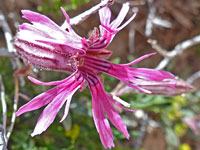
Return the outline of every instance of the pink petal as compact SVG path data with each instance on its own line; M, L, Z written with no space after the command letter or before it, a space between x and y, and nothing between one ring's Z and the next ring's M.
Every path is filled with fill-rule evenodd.
M97 84L93 85L89 85L92 96L93 104L93 114L94 120L97 130L99 133L101 141L105 148L110 148L114 146L112 132L110 129L109 123L104 114L104 112L106 113L109 119L117 129L123 133L127 138L129 138L129 134L127 130L126 126L120 116L110 103L113 101L114 101L105 91L101 83L99 82ZM97 76L96 78L100 81Z
M91 86L90 88L93 100L93 116L95 125L100 136L101 141L104 147L105 148L109 148L114 147L112 131L110 127L109 123L104 114L104 112L103 107L102 107L100 102L98 98L97 100L97 93L96 89Z
M61 120L59 121L61 122L67 117L69 110L70 104L72 97L76 91L80 88L80 84L78 87L71 92L72 93L67 96L67 100L65 108L65 111L63 116Z
M82 79L80 77L79 81L76 81L77 76L79 76L79 74L78 73L74 74L76 73L73 74L67 78L61 81L58 81L48 83L44 83L33 78L29 77L34 83L44 85L55 85L52 83L56 83L59 84L55 87L39 95L34 98L29 102L21 107L19 109L16 114L18 116L26 112L32 111L40 108L52 101L55 97L61 93L66 90L69 91L71 87L73 90L74 85L75 87L79 86L76 84L80 84L82 83ZM58 83L60 82L60 84ZM66 88L67 86L67 90Z
M132 15L124 24L117 28L118 31L122 30L123 28L127 26L130 22L132 22L134 18L135 18L137 14L136 13Z
M66 107L64 116L61 121L65 119L68 113L69 108L69 104L71 100L71 98L78 88L80 88L80 86L82 82L82 79L74 84L67 86L65 86L63 91L56 96L51 103L49 103L47 107L44 110L40 116L37 123L35 128L31 136L36 136L34 135L40 134L44 131L51 125L60 109L67 100L68 100L67 105L67 109Z
M46 107L40 116L37 123L35 128L32 134L30 135L32 136L36 136L34 135L40 134L44 131L51 125L60 109L63 105L65 102L67 98L68 92L64 91L63 92L56 96L52 102Z
M44 106L53 100L56 96L56 95L64 90L65 89L61 88L61 86L56 86L58 87L55 87L39 95L34 98L29 102L21 107L19 109L16 113L16 116L20 116L22 114L26 112L32 111L40 108Z
M32 82L39 85L56 85L61 84L65 82L66 83L67 81L68 84L75 80L75 76L76 72L74 73L65 79L60 81L45 82L40 81L30 76L28 76L28 79Z
M110 24L111 14L111 12L109 8L108 7L104 7L99 10L99 15L101 23L102 24L106 25L106 26Z
M127 2L125 3L124 3L117 17L111 24L111 28L114 30L118 29L117 28L122 22L126 16L128 12L130 7L128 2Z
M26 23L20 26L20 33L19 31L15 39L20 39L24 40L28 42L33 41L31 42L38 41L43 41L43 43L48 44L54 46L54 51L62 52L69 54L70 52L75 53L81 50L82 46L81 40L82 38L76 34L73 30L69 24L68 31L67 31L63 29L47 17L38 13L27 10L22 10L22 12L24 16L23 17L27 19L32 23L34 23L32 25ZM65 47L59 47L55 45L62 45ZM64 13L65 17L68 14ZM50 43L45 43L45 42L49 42Z
M111 104L109 100L112 98L104 91L102 84L101 86L101 83L98 83L95 87L98 92L97 94L96 101L100 101L98 102L102 104L98 107L102 107L103 109L106 113L109 119L115 127L125 135L128 140L129 138L130 137L128 132L126 126L120 116L116 111Z
M152 69L142 68L132 68L134 69L130 69L131 73L136 77L149 80L157 81L161 81L165 79L174 79L175 76L174 75L170 73L165 71Z
M53 49L55 48L48 46L50 45L44 45L38 44L33 38L33 41L32 42L30 38L28 42L27 39L27 37L23 37L23 41L22 39L15 39L15 43L14 43L17 50L17 52L23 59L26 63L30 63L38 67L52 69L57 70L73 72L74 70L71 65L69 65L65 62L70 61L74 61L70 58L68 57L59 53L54 52ZM16 37L19 38L19 36Z
M155 51L154 53L150 53L138 58L138 59L135 60L127 64L122 64L125 66L130 66L135 64L143 60L144 59L145 59L153 55L157 54Z

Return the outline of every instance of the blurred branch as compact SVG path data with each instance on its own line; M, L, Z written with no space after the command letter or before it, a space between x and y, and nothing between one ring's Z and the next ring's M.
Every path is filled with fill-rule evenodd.
M10 28L4 15L2 11L0 9L0 27L1 25L4 33L5 41L6 39L7 49L9 51L5 52L6 49L2 49L4 50L4 54L8 55L9 52L11 54L8 56L12 56L13 55L13 57L15 53L16 55L16 50L12 41L13 40L13 36ZM12 57L10 59L14 70L15 69L20 69L21 67L21 65L19 61L19 58L16 57L12 58ZM25 81L23 77L18 78L20 79L20 84L22 87L25 83ZM3 4L1 0L0 1L1 9L3 6ZM0 51L0 55L1 57L1 53Z
M181 54L190 47L199 43L200 43L200 35L198 35L192 38L177 44L174 49L173 49L169 51L168 51L164 49L158 44L156 40L149 39L148 41L155 50L165 58L160 62L156 68L157 69L159 70L165 68L171 60L173 58L176 56Z
M134 145L134 149L138 149L141 148L141 145L144 138L146 134L148 124L149 120L149 117L147 113L146 112L143 116L141 121L140 134L135 140Z
M11 53L7 50L9 49L4 48L0 48L0 56L3 57L15 57L17 56L13 53Z
M155 17L156 8L155 7L153 4L153 0L147 0L147 2L149 10L148 16L146 21L145 34L148 38L152 33L153 25L153 20Z
M18 81L18 77L15 73L14 75L15 81L15 94L14 98L13 111L11 121L10 127L7 133L7 141L8 141L10 137L13 130L16 118L16 114L15 116L17 110L19 97L19 90Z
M199 77L200 79L200 70L196 72L189 77L186 81L186 82L190 84L194 83L194 81L198 79Z
M108 5L110 5L114 3L114 0L101 0L101 2L95 6L79 15L75 17L70 19L70 23L72 26L75 25L79 24L85 20L91 15L95 13L100 9ZM65 21L61 27L64 28L68 27L66 25L67 22Z
M166 28L171 28L172 26L172 24L168 21L161 18L157 16L156 15L156 8L154 4L154 0L147 0L147 2L149 10L148 16L146 22L145 32L145 36L149 37L152 33L153 27L154 25L159 26Z
M12 41L13 37L11 30L3 14L1 10L0 11L0 24L2 27L4 34L8 50L8 52L13 53L17 52L16 51L14 47L14 46L11 41Z
M29 101L32 99L26 95L22 93L19 93L19 97L23 98L24 100Z
M3 82L1 74L0 76L0 80L1 94L1 98L2 108L2 112L3 118L2 116L3 120L3 128L2 126L4 133L3 131L4 134L3 135L6 143L7 140L6 139L5 133L6 135L6 129L7 115L7 107L5 97L5 88Z
M4 129L0 124L0 150L7 150L6 146L6 142L5 138L4 134L5 136Z
M133 25L130 25L129 28L129 43L128 41L129 47L129 53L132 54L133 54L135 46L135 41L134 43L135 39L135 30Z

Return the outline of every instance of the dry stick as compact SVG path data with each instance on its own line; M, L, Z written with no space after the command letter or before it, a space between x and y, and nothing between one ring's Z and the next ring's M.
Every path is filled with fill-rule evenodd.
M132 54L134 53L135 44L134 40L135 42L135 30L133 25L130 25L129 28L129 43L128 41L129 45L129 53Z
M157 69L159 70L164 68L168 65L172 58L174 58L176 56L181 54L190 47L191 47L199 43L200 43L200 35L198 35L188 40L182 42L176 45L175 48L169 51L166 50L161 47L157 42L157 41L149 39L148 42L153 46L151 47L158 51L158 53L162 55L163 57L164 55L164 59L160 62L156 68Z
M147 0L147 2L149 9L148 17L147 17L145 30L145 34L148 38L152 33L153 25L153 20L155 17L156 9L154 5L153 6L153 1L149 0Z
M114 0L102 0L100 3L86 11L81 14L80 14L75 17L70 19L70 24L73 25L71 26L76 25L84 21L85 20L91 15L95 13L100 9L106 6L113 4ZM62 25L61 27L65 29L67 28L67 22L65 21Z
M5 138L4 134L5 136L4 130L2 125L0 123L0 150L7 150L7 148L5 147L7 147Z
M8 52L12 53L16 53L16 49L15 49L13 44L11 40L13 39L13 36L10 28L1 10L0 11L0 21L4 34L7 46ZM16 75L15 78L15 95L13 107L13 111L11 120L11 124L7 134L6 136L7 138L7 144L8 142L13 129L15 122L15 118L16 118L15 114L17 110L18 100L18 79ZM11 58L11 61L14 69L19 68L17 69L21 68L21 66L19 62L19 59L17 58ZM23 83L25 82L23 78L21 76L20 80L22 84ZM5 133L6 135L6 130Z
M13 53L11 53L7 50L9 49L4 48L0 48L0 56L3 57L15 57L17 56Z
M16 50L12 41L13 40L13 36L10 28L4 15L2 11L0 9L0 23L2 27L4 34L5 39L6 41L8 52L12 54L16 54ZM21 64L19 63L19 59L16 57L10 59L13 67L13 69L17 69L21 68ZM20 77L20 82L22 86L23 86L25 82L23 77ZM0 1L1 7L4 7L2 6L3 4L1 1L1 0Z
M18 76L16 75L14 75L15 81L15 94L14 98L13 111L11 120L11 124L9 129L7 133L7 141L8 141L13 130L16 118L16 113L18 104L19 96L19 91L18 80Z
M194 83L194 81L198 79L199 77L200 79L200 70L196 72L189 77L186 81L186 82L190 84Z
M16 51L13 44L11 42L13 38L13 36L10 28L1 10L0 11L0 21L4 34L5 37L8 50L8 52L13 53L14 52L15 54Z
M3 123L4 137L6 143L7 141L7 139L5 135L6 131L6 127L7 117L7 107L5 97L5 88L3 82L2 76L0 74L0 82L1 92L1 96L2 110L3 119Z

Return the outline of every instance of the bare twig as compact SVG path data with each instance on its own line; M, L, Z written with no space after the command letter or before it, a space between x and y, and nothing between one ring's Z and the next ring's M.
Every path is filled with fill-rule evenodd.
M15 57L17 56L13 53L11 53L7 50L9 49L4 48L0 48L0 57Z
M157 16L157 17L154 18L152 22L154 25L166 28L171 28L172 26L171 22L168 21L161 18Z
M154 0L147 0L147 2L149 10L148 16L146 21L145 34L147 37L151 36L154 24L156 26L158 26L166 28L171 28L172 26L172 25L169 21L165 20L160 17L156 16L156 8L154 4Z
M158 53L164 57L168 58L171 56L168 56L168 51L164 49L158 44L157 40L148 39L148 41L147 42L151 44L152 48L156 50Z
M6 146L6 142L5 138L4 134L5 136L4 129L2 126L3 125L0 125L0 150L7 150Z
M8 141L10 137L13 130L16 118L16 114L15 116L17 110L19 95L19 91L18 80L18 76L14 76L15 80L15 94L13 107L13 111L11 120L11 124L9 129L7 133L7 141Z
M7 107L5 97L5 88L3 82L1 74L0 76L0 81L1 93L1 97L2 109L3 115L2 113L3 117L2 116L3 120L3 126L5 141L7 141L5 134L6 134L6 129L7 115Z
M200 35L198 35L188 40L182 42L176 45L175 48L169 51L168 51L164 49L158 44L156 40L153 40L149 39L148 42L153 46L151 47L158 51L158 53L162 55L165 58L158 64L159 65L155 68L159 70L165 68L171 60L173 58L176 56L181 54L190 47L199 43L200 43Z
M147 0L147 2L149 9L148 17L147 17L145 30L145 34L148 38L152 33L153 25L153 20L155 17L156 8L155 7L153 4L153 0Z
M29 101L32 99L26 95L22 93L19 93L19 97L23 98L24 100Z
M146 112L143 116L141 121L140 134L135 140L134 145L134 149L136 149L140 148L143 140L146 134L148 124L149 120L149 117L147 113Z
M189 77L186 81L186 82L190 84L194 83L194 81L198 79L199 77L200 79L200 70L196 72Z
M0 20L1 24L4 34L5 37L8 50L8 52L13 53L17 52L16 51L14 47L14 46L11 41L12 41L13 37L12 33L8 24L1 10L0 11Z
M75 17L70 19L70 24L72 25L76 25L82 22L87 19L90 15L95 13L100 9L108 5L110 5L115 1L113 0L102 0L100 3L90 9ZM64 28L66 28L66 20L61 27Z
M200 43L200 35L198 35L188 40L182 42L176 45L174 49L170 51L168 55L172 58L176 56L181 54L190 47L199 43Z
M132 54L133 54L135 45L135 41L134 43L135 39L135 30L133 25L132 24L129 28L129 53Z

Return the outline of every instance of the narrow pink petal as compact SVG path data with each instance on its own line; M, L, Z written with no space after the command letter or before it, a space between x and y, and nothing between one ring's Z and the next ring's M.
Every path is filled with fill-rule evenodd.
M61 9L65 17L68 24L70 24L70 19L68 15L63 7L61 7Z
M132 22L134 18L135 18L137 14L136 13L132 15L131 18L128 19L124 24L117 28L118 31L122 30L123 28L127 26L130 22Z
M128 140L129 138L130 137L128 132L126 126L120 116L116 111L111 104L109 100L112 98L104 91L103 87L100 82L95 86L95 87L98 92L97 94L98 98L97 100L96 98L96 102L98 100L101 105L106 113L109 119L115 127L125 135Z
M65 82L65 83L68 82L68 84L74 80L75 80L75 76L76 72L74 73L65 79L60 81L45 82L40 81L30 76L28 76L28 79L32 82L39 85L56 85L61 84Z
M65 52L63 53L70 54L77 54L78 52L81 53L85 53L85 51L80 48L82 48L82 44L80 43L81 42L77 43L73 41L69 41L69 40L66 42L62 42L54 40L50 41L49 39L45 40L34 40L36 41L44 44L48 44L55 47L55 46L59 46L63 48L57 49L55 51ZM78 48L75 48L76 47Z
M143 60L144 59L145 59L153 55L157 54L155 51L154 53L150 53L138 58L138 59L135 60L127 64L121 64L125 66L130 66L135 64Z
M111 24L111 28L114 30L118 29L117 28L122 22L126 16L129 10L130 6L129 7L129 2L125 2L127 3L124 3L117 17Z
M61 120L59 121L61 122L66 118L68 114L71 101L72 97L76 91L81 87L79 86L77 87L71 92L72 93L67 96L67 100L65 108L65 111L63 116Z
M112 131L110 127L109 123L104 114L104 112L103 107L102 107L100 102L98 98L97 100L97 94L98 90L97 92L94 86L94 89L93 86L90 86L90 89L92 94L93 100L92 98L93 102L93 116L95 124L95 125L100 136L101 141L104 147L105 148L109 148L114 147Z
M130 70L133 75L138 78L150 80L155 81L161 81L165 79L174 79L175 76L174 75L170 73L165 71L152 69L142 68L131 68Z
M109 125L107 119L105 117L104 112L106 113L109 119L116 128L120 131L129 139L129 134L127 130L126 126L120 116L117 112L113 107L111 103L112 102L114 101L105 91L102 84L99 82L95 85L89 85L92 96L93 104L93 114L96 127L98 132L99 132L101 141L105 148L110 148L114 145L113 140L112 133L109 128L106 128L106 124L107 124ZM103 132L102 130L104 130L104 133L101 132ZM105 121L106 119L106 122L103 121ZM104 122L105 124L103 124ZM102 126L102 129L101 128ZM109 133L106 133L107 132ZM112 144L109 144L110 143Z
M63 80L61 81L57 81L47 82L43 82L36 79L30 76L28 76L28 79L32 82L39 85L57 85L63 82ZM64 80L66 80L65 78Z
M34 135L40 134L44 131L51 125L60 109L63 105L65 102L67 98L66 97L68 93L69 92L64 91L63 92L56 96L52 102L46 107L40 116L37 123L35 128L32 134L30 135L32 136L36 136Z
M68 49L72 49L71 51L75 50L80 49L82 48L81 37L77 35L71 27L69 24L68 31L67 31L63 29L47 17L38 13L27 10L22 10L22 12L24 16L23 17L30 21L32 24L33 25L28 24L24 24L21 26L20 27L20 31L17 35L16 38L27 40L27 39L32 41L36 40L41 41L46 41L57 44L65 45L65 47L68 46ZM56 51L56 50L60 51L65 50L64 48L60 50L57 46L54 50ZM68 14L64 13L65 17L66 15Z
M56 116L60 109L67 100L68 100L67 108L65 114L63 119L62 117L62 121L67 115L69 106L68 106L71 100L71 98L75 91L79 88L83 81L80 77L74 84L64 86L63 89L63 91L57 94L55 95L57 95L48 105L44 110L40 116L37 123L35 128L32 134L30 135L34 136L38 134L40 134L48 128L54 120ZM61 85L63 86L62 83Z
M33 23L36 23L45 25L55 30L60 30L59 26L57 25L50 19L44 15L28 10L24 10L20 11L22 12L24 18L28 20Z
M33 38L32 41L31 41L30 37L28 42L27 40L27 37L24 36L21 40L21 37L17 35L17 39L15 39L15 43L14 43L18 54L20 55L25 62L26 63L30 63L35 66L43 68L52 69L57 70L73 72L74 70L71 65L69 65L65 62L69 61L73 61L68 57L66 57L66 56L59 53L57 53L53 51L53 47L50 47L50 45L44 45L38 44Z
M29 102L21 107L19 109L16 113L16 116L20 116L22 114L26 112L32 111L40 108L46 105L54 99L58 93L62 92L64 89L59 86L55 87L39 95L34 98Z
M110 24L111 14L111 12L109 8L108 7L104 7L99 10L99 15L101 23L101 24L106 25L106 26Z
M44 15L28 10L22 10L23 17L28 20L32 23L34 24L32 25L38 29L42 30L42 31L47 33L53 37L54 35L54 38L57 42L58 40L60 41L64 41L70 37L67 37L68 33L68 32L60 28L60 26L59 26L50 19ZM74 38L76 38L75 36Z
M75 86L76 84L80 84L82 83L82 79L79 80L81 81L76 81L77 76L79 76L79 74L75 72L75 73L70 76L67 78L61 81L60 82L60 84L53 88L39 95L34 98L29 102L21 107L19 109L16 114L18 116L26 112L32 111L40 108L52 101L54 98L65 90L67 89L64 87L67 87L70 92L70 88L73 88L75 82ZM31 80L35 83L41 84L44 85L47 83L44 84L41 82L35 79L31 78ZM49 85L53 85L51 81ZM55 81L58 83L60 81Z
M136 110L132 110L122 106L123 105L121 105L116 101L111 98L109 100L114 104L120 108L121 108L128 111L133 112L137 111Z
M137 90L147 94L151 94L151 91L144 89L135 85L129 83L125 81L121 80L123 82L127 85Z

